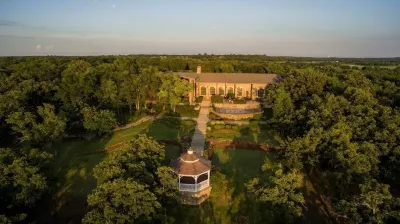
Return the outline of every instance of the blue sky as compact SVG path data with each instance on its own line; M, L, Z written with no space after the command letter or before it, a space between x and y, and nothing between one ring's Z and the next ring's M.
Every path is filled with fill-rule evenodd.
M388 57L400 56L400 0L277 0L273 1L263 0L203 0L199 1L189 0L60 0L0 0L0 55L46 55L50 54L65 55L127 54L146 53L171 54L195 54L199 53L230 54L257 54L299 56Z

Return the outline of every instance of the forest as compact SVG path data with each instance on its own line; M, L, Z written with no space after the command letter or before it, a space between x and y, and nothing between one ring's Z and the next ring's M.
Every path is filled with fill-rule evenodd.
M4 57L0 59L0 223L20 223L34 220L34 213L43 199L52 195L59 182L49 164L62 152L54 146L69 137L80 137L90 134L103 137L117 128L148 114L164 112L174 114L178 106L188 105L187 92L192 88L172 72L195 71L200 64L203 72L246 73L274 73L282 76L282 81L267 87L264 101L273 110L268 122L283 138L276 150L279 166L272 168L263 167L263 174L245 185L248 197L256 197L255 202L273 208L264 212L288 222L297 222L305 210L303 196L296 189L298 182L298 172L305 172L319 181L323 191L332 206L335 223L400 223L400 101L400 58L363 59L351 58L316 58L274 57L263 55L142 55L67 57L59 56L33 57ZM83 218L83 223L101 223L107 220L117 220L126 223L134 220L138 222L173 222L166 208L177 201L177 194L169 168L161 165L165 155L159 151L164 147L150 138L140 135L125 151L124 155L117 153L94 169L94 176L99 185L88 198L88 204L92 209ZM108 197L123 198L119 189L131 189L134 199L145 203L128 205L121 211L116 210L108 211L111 217L102 217L106 208L120 206L104 199Z

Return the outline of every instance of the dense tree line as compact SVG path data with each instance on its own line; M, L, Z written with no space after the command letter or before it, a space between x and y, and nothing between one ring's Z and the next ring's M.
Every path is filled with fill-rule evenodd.
M108 132L119 123L123 123L133 112L148 108L149 104L157 100L163 105L170 105L173 110L177 104L183 101L191 87L187 85L175 75L165 75L150 64L142 66L140 61L133 57L111 57L89 57L85 60L77 58L62 57L22 58L1 58L0 63L1 67L0 74L0 133L5 137L1 139L2 143L21 142L28 142L36 146L49 144L61 138L66 134L77 134L89 131L101 134Z
M47 164L51 161L52 143L61 139L66 135L74 135L90 132L100 135L109 132L117 125L126 121L126 117L140 110L148 110L156 102L162 108L174 110L176 105L184 100L191 87L169 72L190 71L195 72L197 66L201 64L203 72L233 72L276 73L282 75L284 81L268 88L266 100L272 105L273 113L271 123L286 138L280 150L281 162L274 167L263 167L266 174L248 184L248 189L256 195L260 203L264 203L286 221L294 221L301 213L304 200L299 190L302 180L301 173L320 174L332 185L327 193L332 200L338 217L342 220L352 222L389 222L398 218L399 203L398 196L399 183L400 69L382 69L379 65L398 65L400 59L334 59L271 57L263 55L201 55L188 56L144 55L122 56L74 57L12 57L0 58L0 144L3 148L0 153L0 222L10 223L26 219L29 210L42 195L49 191ZM174 195L173 191L163 192L159 189L170 189L169 178L170 171L158 165L163 155L139 158L136 153L146 150L137 144L142 144L149 148L160 148L147 140L142 139L126 152L126 158L119 154L97 168L98 187L89 198L90 211L83 221L88 223L109 220L104 209L111 208L117 204L104 204L101 200L102 196L135 197L139 200L146 199L146 209L132 213L130 203L123 206L131 215L120 219L163 220L167 218L164 208L166 198ZM103 179L107 172L101 171L102 167L111 166L115 172L124 170L115 163L122 165L130 172ZM134 192L143 192L146 188L145 194L123 195L123 190L128 188ZM365 66L360 69L346 65L351 63ZM139 178L132 176L139 173L146 175ZM155 162L157 168L147 165ZM133 160L125 161L129 157Z
M399 70L372 69L362 70L327 66L321 68L295 69L283 76L283 81L267 88L266 101L272 106L273 114L270 122L285 138L280 147L279 154L283 168L272 176L276 179L288 175L282 183L290 183L295 176L293 172L302 171L327 181L326 195L331 199L338 221L352 223L390 223L400 221L400 201L398 189L400 189L400 112L399 108L400 78ZM276 203L276 199L270 198L279 186L272 180L266 180L262 182L255 180L249 187L250 191L259 195L262 203L266 201ZM286 213L295 217L296 205L299 210L302 201L300 196L294 193L293 189L289 188L282 191L290 195L284 202L278 204L285 207ZM269 197L262 196L269 193Z

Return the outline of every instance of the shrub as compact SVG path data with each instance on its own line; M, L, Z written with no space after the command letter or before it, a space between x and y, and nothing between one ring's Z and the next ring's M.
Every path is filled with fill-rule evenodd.
M217 124L219 125L215 125L214 128L214 129L219 130L220 129L224 129L225 127L225 125L223 125Z
M234 130L240 130L240 126L236 125L232 125L231 128Z
M200 96L196 98L195 102L197 103L201 103L203 100L203 96Z
M228 93L226 96L226 98L229 98L234 99L235 97L234 93Z
M212 121L211 120L210 125L213 126L218 123L217 122L217 121Z
M231 129L232 127L232 126L228 124L226 125L225 126L226 129Z
M234 102L234 104L246 104L246 100L244 99L235 99Z
M207 132L210 132L211 131L211 127L207 127Z
M223 103L223 97L218 95L213 95L211 98L211 102L214 103Z
M222 120L217 120L219 121L215 121L215 124L219 124L224 125L226 123Z
M175 117L180 117L180 114L178 112L174 112L171 110L167 111L165 114L166 116Z
M210 120L222 120L222 118L217 115L213 113L209 113L208 117L209 117Z
M179 105L177 106L176 107L176 111L178 114L178 116L187 117L197 117L198 115L198 111L197 111L193 108L196 106L192 105Z
M161 104L151 104L151 105L150 109L154 110L157 114L161 113L163 109L163 105Z

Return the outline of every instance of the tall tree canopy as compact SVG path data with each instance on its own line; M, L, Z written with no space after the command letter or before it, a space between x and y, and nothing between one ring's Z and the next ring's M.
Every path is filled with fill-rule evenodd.
M5 223L11 223L21 221L26 218L28 209L34 206L36 201L48 190L48 184L44 172L52 157L50 154L34 149L30 150L26 149L18 149L0 148L0 222Z
M175 112L176 105L180 103L183 99L184 97L188 97L188 93L194 88L185 80L181 79L178 75L170 74L166 74L161 76L161 83L160 90L157 95L160 102L171 106L171 109Z
M164 147L151 138L149 138L144 135L139 135L136 139L132 140L127 147L114 153L106 160L94 168L94 176L98 183L98 187L88 197L88 202L90 209L83 220L84 223L128 223L144 221L164 221L168 219L166 205L172 205L178 202L178 191L176 185L176 177L172 169L161 165L162 162L165 158L165 152Z
M359 223L380 223L400 220L397 210L399 198L394 197L395 189L400 187L397 177L399 173L400 124L398 107L393 105L393 101L381 100L384 95L377 90L370 78L360 71L348 70L326 71L322 72L317 69L293 70L289 75L283 76L283 81L267 88L266 100L271 104L273 115L270 124L282 132L286 138L279 147L279 153L287 170L304 170L313 175L315 170L331 184L328 193L336 210L339 219L344 222Z

